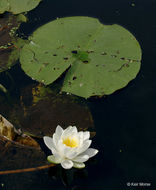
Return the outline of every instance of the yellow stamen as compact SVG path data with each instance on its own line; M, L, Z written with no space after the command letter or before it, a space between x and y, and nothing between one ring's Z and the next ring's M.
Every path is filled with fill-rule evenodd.
M63 142L65 145L73 148L78 146L78 140L74 137L67 137L67 138L63 140Z

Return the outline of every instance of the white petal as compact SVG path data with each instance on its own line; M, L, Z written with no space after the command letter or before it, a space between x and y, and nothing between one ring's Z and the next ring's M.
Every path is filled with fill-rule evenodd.
M76 162L80 162L81 163L86 161L90 158L89 157L88 155L80 155L78 156L73 159L72 160Z
M63 144L63 147L62 152L65 157L67 157L68 153L70 153L72 150L72 148L67 146Z
M56 129L56 132L55 132L58 137L60 138L63 132L64 131L62 127L58 125Z
M88 149L84 152L81 154L79 155L88 155L89 157L90 158L94 156L98 153L98 150L96 149L90 148Z
M84 141L89 139L90 137L90 133L91 132L87 131L83 133L83 137L84 135L83 139Z
M51 150L55 149L56 150L55 144L53 143L53 139L51 137L45 136L43 138L44 142L49 149Z
M64 155L68 158L71 159L75 158L78 154L75 150L72 149L69 151Z
M58 135L55 133L53 135L53 141L56 147L57 147L57 142L58 144L59 139Z
M85 167L85 164L84 163L74 162L74 163L73 167L76 168L81 169Z
M51 155L47 157L47 160L52 163L57 164L61 163L62 162L62 158L59 156L55 155Z
M61 162L62 167L65 169L71 169L73 166L73 162L70 160L65 160Z
M62 137L64 137L70 134L70 130L72 129L72 126L69 126L69 127L65 129L62 135Z
M77 132L77 128L75 126L71 127L73 126L69 126L68 128L64 130L62 137L65 138L65 137L75 135Z
M87 150L91 144L92 141L90 140L86 140L86 142L85 140L82 146L82 147L79 148L78 153L80 154Z
M62 135L63 131L65 131L61 128L62 127L58 125L54 134L53 135L53 141L56 147L57 147L57 144Z
M61 139L60 138L57 144L57 149L59 153L63 156L65 152L65 150L67 146L64 144L63 144Z
M70 131L72 133L77 133L78 132L76 126L73 126Z
M85 132L80 131L82 132L78 132L79 145L80 146L82 146L84 139L83 141L84 135L83 133Z

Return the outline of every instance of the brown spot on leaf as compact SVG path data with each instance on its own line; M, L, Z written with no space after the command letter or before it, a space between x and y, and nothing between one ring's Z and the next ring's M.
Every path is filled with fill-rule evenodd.
M84 60L83 63L87 63L86 64L90 62L88 60Z
M107 55L107 53L106 52L102 52L101 55Z
M116 55L111 55L112 58L116 58L118 56Z
M92 50L88 50L87 53L94 53L94 51Z

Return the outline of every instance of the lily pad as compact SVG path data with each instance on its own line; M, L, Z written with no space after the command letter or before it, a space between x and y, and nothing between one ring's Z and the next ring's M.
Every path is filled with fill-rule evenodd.
M17 108L13 110L10 116L10 121L12 121L15 125L20 127L24 133L33 136L37 137L50 136L55 132L57 125L61 125L64 129L70 125L75 125L80 130L86 131L87 129L92 130L94 126L92 116L89 109L85 103L79 100L75 99L68 95L58 94L54 93L50 88L46 87L42 84L38 85L32 85L28 86L22 90L21 97L21 107L17 109Z
M9 141L4 138L0 136L0 143L1 155L0 159L1 167L1 172L3 171L10 170L14 170L32 168L32 167L35 168L39 166L45 165L48 163L46 159L46 155L45 154L41 149L32 147L25 146ZM16 171L15 172L16 174Z
M29 11L33 9L39 4L41 0L0 0L0 14L4 13L5 11L10 12L14 14L18 14L20 13Z
M13 141L19 144L20 146L20 144L33 147L39 148L39 144L34 139L29 136L25 134L23 134L21 130L17 130L10 122L1 115L0 116L0 136L1 136L13 142Z
M21 88L19 95L20 97L18 101L13 104L8 104L3 98L1 103L0 101L0 107L1 113L7 120L13 124L17 131L22 131L22 134L25 134L29 136L41 138L46 135L48 136L52 136L56 129L57 125L61 125L64 129L70 125L76 125L79 131L84 130L82 131L88 130L92 132L90 136L95 136L94 128L94 124L93 120L92 115L88 107L86 102L82 99L68 95L64 94L59 94L56 90L53 90L53 87L49 87L42 84L30 84ZM22 143L23 145L22 139L16 139ZM5 132L5 130L2 130L3 135Z
M87 98L91 96L99 96L108 95L121 88L127 85L129 81L135 78L140 69L141 59L141 49L135 37L127 30L121 26L115 24L113 25L102 25L97 19L88 17L69 17L58 19L42 26L35 31L29 39L30 43L24 46L21 52L20 61L23 69L30 77L47 85L53 82L62 75L62 73L66 72L62 90L79 96Z
M0 18L0 72L4 71L8 69L15 64L17 60L19 57L20 49L24 44L27 41L22 39L17 37L16 35L16 31L20 25L21 23L26 21L26 17L23 15L13 16L15 15L4 15L4 16Z

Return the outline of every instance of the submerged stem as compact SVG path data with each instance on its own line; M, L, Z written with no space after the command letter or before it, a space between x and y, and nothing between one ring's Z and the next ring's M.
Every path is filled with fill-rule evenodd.
M33 168L28 168L22 169L12 170L0 171L0 175L13 174L26 172L30 172L40 170L49 168L55 166L55 164L49 164L47 165L41 166Z

